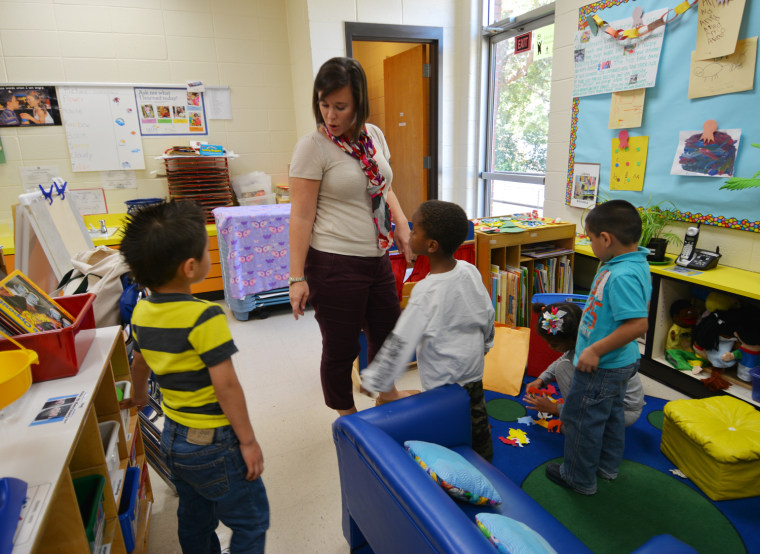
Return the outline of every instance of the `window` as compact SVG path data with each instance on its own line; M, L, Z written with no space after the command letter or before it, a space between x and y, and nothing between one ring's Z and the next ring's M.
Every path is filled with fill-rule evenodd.
M486 168L481 174L486 204L483 211L487 215L501 215L543 209L548 131L548 122L553 46L553 3L507 22L508 29L504 30L497 26L485 28L490 35L489 80ZM530 48L520 53L515 53L515 43L518 38L525 44L524 36L530 34ZM524 0L521 4L542 4L539 0Z
M526 13L536 8L550 4L553 4L554 0L489 0L488 4L489 8L488 24L492 24L513 18Z

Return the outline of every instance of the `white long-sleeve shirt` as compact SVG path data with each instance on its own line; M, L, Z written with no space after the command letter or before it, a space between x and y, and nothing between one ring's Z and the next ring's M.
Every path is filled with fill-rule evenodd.
M425 390L451 383L466 384L483 378L484 356L494 344L494 311L491 300L482 282L480 274L472 264L457 259L457 264L451 271L428 275L413 288L409 301L392 331L370 365L361 373L363 386L370 391L388 391L406 368L416 350L418 368L422 386Z

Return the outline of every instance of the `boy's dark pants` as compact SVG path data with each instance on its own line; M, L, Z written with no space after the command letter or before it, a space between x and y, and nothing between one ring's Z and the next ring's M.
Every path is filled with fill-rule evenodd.
M192 434L189 440L194 440L192 429L165 417L161 446L179 496L178 517L178 535L183 554L220 554L221 548L215 530L220 520L233 531L230 546L231 553L264 554L265 534L269 526L269 506L265 488L261 477L253 481L246 481L247 469L239 448L239 442L231 426L219 427L214 430L211 444L196 445L188 440L188 433Z
M493 446L488 417L485 403L482 380L464 384L463 387L468 393L470 397L471 422L472 430L473 449L489 462L493 460Z

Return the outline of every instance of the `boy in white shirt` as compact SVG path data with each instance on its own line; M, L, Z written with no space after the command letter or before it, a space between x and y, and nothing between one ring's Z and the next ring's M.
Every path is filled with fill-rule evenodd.
M363 387L371 392L390 391L396 378L402 374L416 351L418 368L423 390L453 383L460 384L470 396L473 443L473 449L489 461L493 458L493 448L483 392L484 356L494 344L494 311L491 300L482 282L480 274L472 264L454 258L453 254L467 237L469 225L465 212L457 204L431 199L421 204L413 215L410 245L414 254L428 256L431 272L413 288L409 301L395 326L371 364L361 374Z

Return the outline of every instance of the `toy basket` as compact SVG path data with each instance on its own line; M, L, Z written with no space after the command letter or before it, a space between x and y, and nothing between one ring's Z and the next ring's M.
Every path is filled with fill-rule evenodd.
M30 387L32 382L31 365L40 363L36 351L27 349L11 337L0 331L0 335L14 344L20 349L0 352L0 409L4 408L23 396Z

